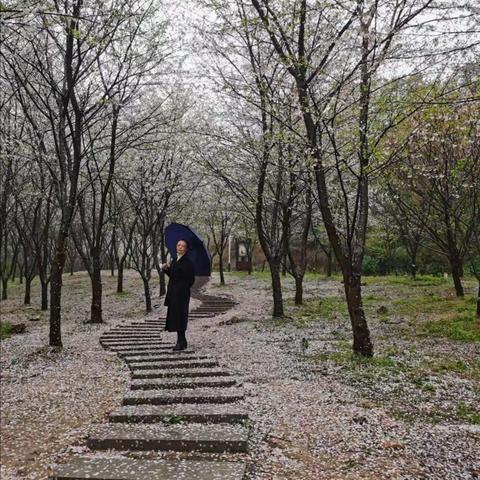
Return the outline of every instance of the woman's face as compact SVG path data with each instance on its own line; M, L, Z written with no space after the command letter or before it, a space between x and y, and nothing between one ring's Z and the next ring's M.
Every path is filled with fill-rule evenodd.
M176 247L177 254L181 255L185 254L185 253L187 249L187 245L185 241L181 240L177 242Z

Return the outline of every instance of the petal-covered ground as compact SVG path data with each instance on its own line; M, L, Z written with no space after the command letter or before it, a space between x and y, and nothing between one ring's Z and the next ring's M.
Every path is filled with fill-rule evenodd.
M305 286L306 307L292 306L293 281L286 279L284 292L288 318L281 321L271 320L271 294L267 276L229 274L226 286L220 287L215 275L207 286L207 293L231 297L238 302L232 311L211 319L195 319L190 322L187 337L192 348L216 357L221 365L243 378L252 431L248 456L228 455L229 461L235 458L247 460L249 480L298 479L472 479L480 477L479 342L459 341L418 333L419 326L411 324L410 312L399 302L410 293L399 286L370 281L363 289L376 351L375 360L365 361L352 358L349 352L350 328L343 304L341 282L310 277ZM22 286L12 286L10 300L2 303L2 321L27 323L27 332L13 336L1 342L2 391L1 432L2 479L45 479L52 464L66 461L75 454L114 457L116 452L90 453L82 441L95 423L105 423L108 413L118 407L129 383L129 370L116 355L103 349L98 342L99 335L121 321L145 318L142 283L133 272L127 272L124 295L115 294L115 278L104 272L104 325L85 324L89 310L89 280L84 272L65 277L63 299L63 351L57 352L48 347L48 314L22 305ZM137 454L150 458L183 458L181 453ZM148 316L154 319L164 312L162 301L155 298L155 311ZM38 298L38 286L34 285L32 299ZM317 299L323 299L322 308L316 309ZM174 334L166 334L166 338L174 340ZM40 314L40 321L29 321Z

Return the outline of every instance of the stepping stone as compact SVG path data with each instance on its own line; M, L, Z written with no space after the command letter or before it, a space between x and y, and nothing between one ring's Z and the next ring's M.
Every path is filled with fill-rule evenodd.
M170 405L130 405L121 407L112 412L109 416L109 422L134 423L154 423L167 421L171 421L172 417L184 422L205 423L238 423L248 419L248 415L240 406L229 404L174 404Z
M187 452L198 451L215 453L228 452L237 453L246 452L247 448L248 432L245 428L239 425L219 425L197 424L180 425L148 424L133 424L112 423L95 427L87 440L87 445L90 449L97 450L115 449L120 450L140 451L149 450L164 451L169 450Z
M117 352L119 356L126 359L128 357L137 356L142 358L147 358L151 356L167 356L167 355L180 358L184 355L194 354L196 352L190 349L179 351L173 351L173 343L169 348L161 347L155 349L141 350L133 350L121 351ZM143 361L142 359L138 361Z
M132 372L131 379L169 378L172 377L188 377L221 376L229 375L228 372L220 368L210 368L206 369L196 368L180 368L178 369L170 369L148 370L139 370Z
M237 383L236 379L231 376L222 377L218 376L214 377L189 377L154 379L148 379L132 380L130 386L131 390L148 390L197 388L208 387L228 387L235 386Z
M149 363L145 362L133 362L128 365L131 370L142 370L149 369L147 370L158 369L167 369L190 368L201 368L214 367L218 366L218 362L215 360L187 360L183 361L179 360L174 362L153 362Z
M134 363L141 362L139 363L150 362L158 362L167 361L165 362L175 361L173 362L188 360L211 360L213 357L205 355L200 355L192 353L193 354L188 354L179 356L170 354L159 355L139 356L125 356L124 358L127 363Z
M56 467L50 480L83 480L87 479L108 480L186 480L190 479L205 480L242 480L245 474L245 464L238 462L225 462L182 460L178 461L170 460L142 460L120 457L116 458L76 458L71 463Z
M165 405L175 403L233 403L244 399L244 393L238 388L234 387L222 388L212 388L204 387L202 388L162 390L135 390L127 393L123 399L123 405L139 405L143 404L158 405Z

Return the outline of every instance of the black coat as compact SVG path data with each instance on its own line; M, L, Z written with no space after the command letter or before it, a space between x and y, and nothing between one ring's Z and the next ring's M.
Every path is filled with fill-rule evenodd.
M185 331L187 328L190 294L190 289L195 280L194 273L194 268L190 259L184 254L179 261L174 260L170 266L163 271L170 277L164 304L168 307L165 330L170 331Z

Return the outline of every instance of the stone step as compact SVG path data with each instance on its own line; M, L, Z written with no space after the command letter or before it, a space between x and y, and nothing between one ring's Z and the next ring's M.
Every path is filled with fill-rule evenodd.
M130 369L135 371L142 370L168 369L189 368L203 368L214 367L218 366L218 362L215 360L190 360L180 361L182 360L174 362L133 362L128 365Z
M160 326L156 326L154 325L150 326L148 325L144 326L138 325L136 326L135 325L131 326L117 327L110 330L110 332L152 332L150 331L159 332L164 332L164 328Z
M206 312L217 311L225 311L230 310L230 306L201 306L191 311L190 313Z
M155 329L162 330L162 326L164 329L164 325L159 322L155 323L157 324L147 324L143 323L126 325L119 325L115 327L112 328L112 330L136 330Z
M162 355L136 356L125 356L124 358L127 363L136 363L157 362L161 362L163 361L168 362L172 361L177 362L177 361L196 360L212 360L212 356L193 354L195 353L180 356L174 355L170 355L166 354Z
M132 339L161 339L164 335L157 332L136 333L124 332L119 332L115 333L104 334L99 338L103 340Z
M245 464L238 462L230 462L187 460L142 460L123 457L115 457L113 458L75 458L69 463L55 468L50 480L83 480L87 479L108 480L176 480L180 479L213 480L242 480L245 474Z
M153 320L149 321L135 322L133 322L128 325L133 327L140 326L144 326L161 325L165 326L165 321Z
M163 343L161 344L152 346L150 345L132 346L128 346L123 345L110 347L109 346L110 350L115 351L120 356L128 355L132 352L141 352L150 353L161 352L172 351L175 344L173 343Z
M172 351L174 344L167 348L162 347L157 349L139 350L130 350L117 352L120 357L125 358L135 356L146 358L153 356L176 356L181 359L183 355L187 355L194 354L196 350L188 349L180 351Z
M236 453L247 452L248 431L244 426L223 424L211 425L206 424L168 425L159 423L151 424L134 424L110 423L93 428L87 440L87 446L93 450L102 450L111 449L135 451L145 450L166 451L166 450L188 452L194 451L216 453L227 452ZM146 478L138 476L136 478Z
M164 336L165 332L162 330L156 330L150 329L152 330L132 331L125 331L121 330L109 332L109 334L100 338L103 338L111 336L118 336L130 338L132 336L138 336L144 338L144 337L159 336Z
M164 346L170 346L168 345L175 346L170 342L160 341L156 339L151 340L147 339L117 340L112 340L108 339L106 340L100 340L100 343L108 346L131 347L141 347Z
M180 389L190 388L217 387L228 387L235 386L237 383L236 379L231 376L220 377L219 375L215 377L179 377L181 378L174 377L159 379L148 379L132 380L130 384L131 390Z
M121 407L112 412L109 416L109 422L134 423L143 423L170 422L175 420L184 422L205 423L238 423L248 419L248 415L244 409L234 404L173 404L171 405L130 405Z
M165 405L175 403L233 403L244 399L243 391L236 387L214 388L202 387L204 388L160 390L136 390L128 392L123 399L122 405L139 405L143 404L158 405Z
M159 336L164 334L165 330L151 328L148 330L111 330L100 335L100 338L119 337L124 337L126 336L131 337L133 336L138 337Z
M175 377L203 377L222 376L229 375L228 372L220 368L210 368L206 369L196 368L178 368L176 369L141 370L138 370L132 373L131 377L133 380L138 379L166 378Z

